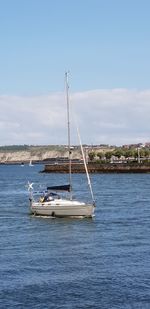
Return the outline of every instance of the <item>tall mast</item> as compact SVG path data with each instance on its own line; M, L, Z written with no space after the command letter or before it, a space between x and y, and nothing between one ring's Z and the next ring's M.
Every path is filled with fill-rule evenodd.
M68 137L68 145L69 161L69 176L70 192L70 200L72 200L72 185L71 168L71 152L70 135L70 114L69 97L69 87L68 76L68 72L66 72L65 75L66 92L67 109L67 121Z

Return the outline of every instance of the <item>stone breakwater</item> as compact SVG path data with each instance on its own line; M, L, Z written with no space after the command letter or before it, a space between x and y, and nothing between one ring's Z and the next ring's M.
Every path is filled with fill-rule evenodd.
M141 164L132 164L134 165L128 164L103 164L89 163L88 165L88 169L89 173L150 173L150 164L145 165ZM46 164L44 170L41 172L48 173L68 173L69 171L69 167L67 163L63 164ZM72 163L72 173L85 173L85 169L83 164L74 163L73 165Z

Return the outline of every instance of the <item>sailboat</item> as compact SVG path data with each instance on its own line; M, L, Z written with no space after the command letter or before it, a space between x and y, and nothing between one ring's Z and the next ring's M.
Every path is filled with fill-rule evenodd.
M29 165L29 166L33 166L32 161L33 160L30 160Z
M87 203L82 201L74 200L72 192L72 184L71 161L71 155L70 132L70 115L69 94L68 71L65 75L66 92L67 114L67 121L68 137L69 171L69 184L53 186L48 186L44 192L36 200L33 190L33 184L28 182L28 189L30 193L30 198L29 196L31 214L38 215L56 217L94 217L95 204L94 197L90 180L87 167L83 149L80 137L78 132L83 159L86 173L89 187L91 193L92 201L91 203ZM64 198L62 192L69 192L69 198ZM61 192L62 196L59 196Z

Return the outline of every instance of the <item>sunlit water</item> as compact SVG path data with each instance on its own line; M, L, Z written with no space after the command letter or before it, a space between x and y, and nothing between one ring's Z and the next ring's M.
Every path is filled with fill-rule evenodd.
M37 165L33 167L25 166L0 166L0 291L0 308L37 309L58 308L73 309L84 308L91 309L100 308L105 309L120 308L124 309L131 308L150 309L150 174L144 174L106 174L92 175L92 180L96 201L95 219L53 219L29 216L27 185L28 180L34 182L34 186L39 183L45 185L62 184L67 183L68 175L52 174L41 174L42 166ZM72 175L77 198L86 199L90 197L87 189L85 175Z

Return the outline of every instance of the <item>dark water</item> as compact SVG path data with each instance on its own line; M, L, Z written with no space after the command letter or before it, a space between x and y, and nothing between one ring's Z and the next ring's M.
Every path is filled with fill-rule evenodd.
M65 182L67 175L43 174L37 172L43 168L37 165L33 167L25 166L0 166L0 308L17 308L21 309L28 308L38 308L42 309L51 308L73 309L84 308L94 309L99 308L124 308L150 308L150 175L131 174L113 175L93 175L92 179L97 205L95 219L55 219L30 217L28 213L28 196L25 186L28 180L32 180L35 184L39 182L49 185ZM74 185L78 192L77 197L88 197L88 191L84 185L85 181L85 175L73 175Z

